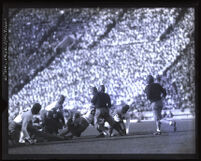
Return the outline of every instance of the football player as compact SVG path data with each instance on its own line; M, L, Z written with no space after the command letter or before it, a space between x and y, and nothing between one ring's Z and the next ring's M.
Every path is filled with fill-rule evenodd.
M87 128L90 124L93 125L94 125L94 119L95 111L95 110L93 109L89 110L89 112L82 116L81 115L79 112L75 112L72 117L68 120L67 124L67 128L62 129L59 135L61 136L65 136L69 133L71 133L71 135L66 137L67 138L73 138L74 136L78 137L82 136L81 135Z
M15 119L9 124L9 131L12 139L15 145L17 142L22 143L29 142L27 143L33 144L35 140L31 139L29 132L31 132L31 130L33 130L32 133L35 130L31 125L32 120L34 115L35 115L39 114L41 107L42 106L38 103L35 103L31 109L27 109L19 113Z
M153 111L154 121L155 119L156 125L156 133L155 131L154 135L160 135L161 133L161 124L162 122L171 125L169 126L173 126L174 131L176 131L176 123L175 121L171 121L163 119L161 114L163 106L163 102L162 99L166 97L166 90L158 83L154 83L154 79L153 76L149 75L148 76L146 80L148 85L146 86L145 91L146 94L148 99L151 103L151 108Z

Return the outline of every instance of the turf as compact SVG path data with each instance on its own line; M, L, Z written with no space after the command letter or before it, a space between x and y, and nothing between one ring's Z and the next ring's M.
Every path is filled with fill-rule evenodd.
M132 123L130 127L130 134L127 136L120 136L100 138L95 138L98 134L96 130L92 127L88 127L88 129L84 132L80 138L74 138L70 140L48 142L44 143L40 143L33 145L14 147L8 149L8 154L195 154L195 123L194 118L190 120L177 120L177 131L173 133L173 127L162 125L162 135L158 136L154 136L153 133L155 129L155 125L154 122L150 122Z

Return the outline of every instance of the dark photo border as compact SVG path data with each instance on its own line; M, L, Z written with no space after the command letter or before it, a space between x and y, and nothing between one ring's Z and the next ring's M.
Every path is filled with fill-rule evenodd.
M120 160L124 159L133 160L141 160L139 159L148 160L190 160L196 160L200 158L200 120L200 99L201 97L199 93L200 89L200 60L199 62L200 54L200 48L199 41L200 37L197 35L200 35L200 21L201 17L200 6L199 0L163 0L165 1L160 0L148 1L149 0L135 1L124 0L118 1L108 1L104 0L96 1L73 1L61 2L57 0L51 1L52 0L32 1L23 1L6 1L2 2L1 6L2 20L1 19L2 38L1 71L1 103L1 122L2 130L1 134L2 144L2 160L18 160L29 159L33 160L44 159L62 159L73 160L71 159L90 160L94 159L103 160L113 160L117 159ZM108 8L113 7L165 7L191 7L195 8L195 53L196 89L196 154L152 154L154 155L146 154L131 154L119 154L115 155L103 154L83 155L71 154L62 155L64 154L56 154L52 155L48 154L32 155L12 155L8 154L8 142L7 144L8 136L8 79L8 44L7 46L8 38L8 31L7 33L8 25L8 9L13 7L26 8L54 8L59 7L57 8L86 7L104 7Z

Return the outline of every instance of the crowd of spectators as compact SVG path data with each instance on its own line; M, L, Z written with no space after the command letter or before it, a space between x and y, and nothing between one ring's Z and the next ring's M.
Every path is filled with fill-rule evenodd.
M9 82L10 89L8 94L11 95L18 92L18 88L24 84L29 80L33 78L31 77L34 73L36 69L40 68L40 63L46 60L43 58L44 52L38 52L38 49L42 49L41 45L49 30L54 26L57 21L60 14L58 10L54 9L37 9L29 8L27 9L21 9L17 14L10 17L9 22L9 30L8 28L9 35L8 39L9 43ZM9 13L13 13L12 10L15 10L10 8ZM48 44L45 45L48 46Z
M20 108L26 108L32 105L33 103L38 102L44 107L56 100L57 96L61 94L67 97L64 104L65 108L70 109L75 108L79 110L90 107L90 100L92 96L90 88L94 86L98 87L103 83L106 87L106 92L110 94L114 107L119 105L124 102L141 111L151 110L144 94L145 83L145 79L148 74L159 75L169 78L165 85L169 85L166 106L172 108L175 103L170 90L174 81L177 87L178 93L177 99L181 99L182 107L174 107L177 108L194 107L194 81L192 71L194 71L194 56L193 47L188 45L190 41L188 33L193 30L193 9L188 9L188 12L175 27L167 39L163 41L159 40L160 35L164 33L175 21L181 9L171 8L145 9L147 8L121 10L123 9L104 9L96 8L93 9L23 9L15 16L10 20L9 37L9 73L9 114L13 114L18 112ZM61 46L60 44L65 38L70 36L74 42L74 48L70 48L66 47L66 40ZM15 86L21 84L25 83L22 89L15 93L11 93ZM173 67L169 68L178 58L180 60ZM28 75L30 82L23 82ZM186 48L185 52L186 56L181 56ZM53 60L49 65L48 62L53 58ZM163 72L168 68L169 72ZM63 50L54 50L55 48ZM92 44L96 44L91 48Z

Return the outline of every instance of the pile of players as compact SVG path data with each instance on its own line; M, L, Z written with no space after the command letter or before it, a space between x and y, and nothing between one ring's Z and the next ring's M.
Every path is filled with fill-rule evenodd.
M81 116L81 112L63 109L63 104L65 100L65 96L63 95L60 96L58 101L53 105L51 109L44 108L43 109L39 103L35 103L31 109L28 109L21 112L18 115L13 121L9 123L9 135L11 142L11 144L26 143L32 144L36 142L40 142L56 140L61 140L70 139L74 137L80 137L81 135L87 128L90 125L94 126L100 134L96 137L115 136L114 129L122 136L129 133L129 125L131 116L135 113L129 112L129 105L123 105L121 109L116 110L113 118L110 113L111 103L110 97L105 91L105 86L101 84L99 92L96 87L92 88L93 97L91 101L92 104L89 111ZM122 121L126 118L126 124Z
M61 95L58 101L54 105L52 109L45 108L41 109L41 105L38 103L34 104L32 108L22 112L9 124L9 136L11 141L12 139L12 144L21 143L27 143L31 144L42 141L61 140L70 139L74 137L80 137L81 135L87 128L90 125L94 126L98 131L101 134L96 137L114 136L113 130L115 129L121 136L129 134L130 119L136 116L133 112L129 112L129 105L125 104L121 108L116 110L114 117L111 116L110 111L112 105L111 104L110 96L106 93L104 85L101 85L99 91L98 91L96 87L92 88L93 97L91 100L92 105L90 109L86 114L82 115L77 111L72 112L63 110L63 104L65 100L65 96ZM173 127L174 131L176 131L176 121L167 120L163 119L161 113L163 106L162 100L166 97L166 91L159 83L155 83L153 76L149 75L147 78L147 85L145 91L147 98L150 102L150 106L153 110L153 114L156 125L156 131L154 135L161 135L161 123L166 123ZM34 117L34 115L38 115L38 113L40 117ZM66 118L66 112L69 115ZM109 124L106 127L106 121ZM123 121L126 120L126 123Z

